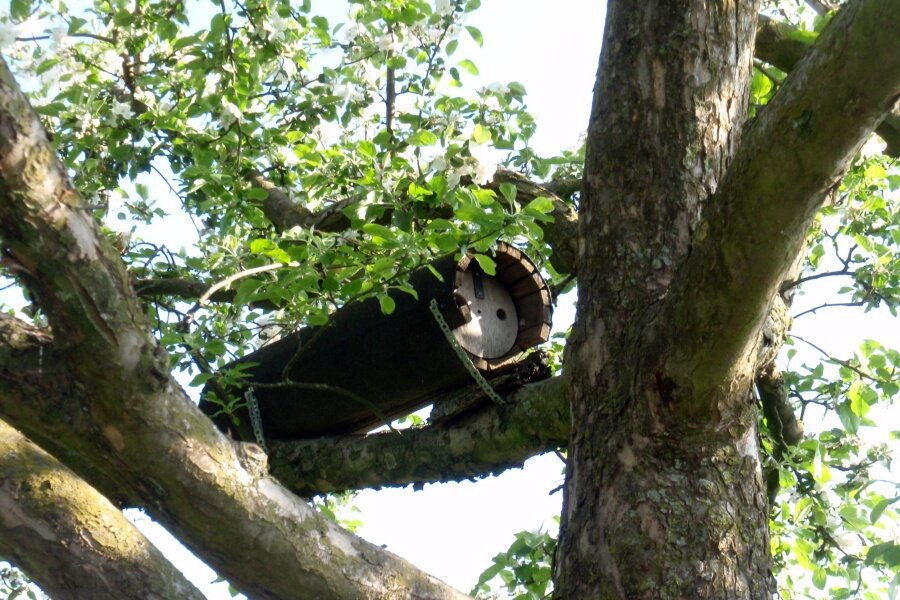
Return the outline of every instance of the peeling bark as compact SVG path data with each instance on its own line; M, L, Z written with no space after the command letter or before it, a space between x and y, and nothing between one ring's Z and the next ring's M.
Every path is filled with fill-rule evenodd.
M22 568L55 599L170 599L201 600L205 598L110 502L73 473L4 422L0 420L0 554Z
M457 598L465 596L384 550L346 533L265 474L265 463L235 449L185 395L170 376L167 356L151 335L147 321L116 251L98 235L96 225L73 191L43 129L5 64L0 62L0 237L13 257L27 270L20 276L47 315L54 332L54 345L72 372L75 383L89 390L90 396L73 396L69 411L87 413L90 417L76 423L86 427L67 438L67 450L81 456L71 467L90 466L78 473L89 478L96 468L117 480L124 491L225 577L253 598L377 598L404 595L432 598ZM61 415L47 415L44 422L49 427L60 426ZM2 412L15 424L15 410ZM65 462L69 454L56 457Z

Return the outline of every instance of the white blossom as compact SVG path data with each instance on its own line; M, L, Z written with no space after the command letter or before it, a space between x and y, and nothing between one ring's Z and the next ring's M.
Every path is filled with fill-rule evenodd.
M287 146L278 147L277 156L281 163L288 167L297 166L300 162L300 161L293 149Z
M99 119L95 117L91 114L87 112L83 113L79 120L79 127L81 131L86 133L94 130L100 125Z
M333 94L340 97L345 101L357 100L363 97L358 91L355 86L348 84L340 84L333 87Z
M254 98L250 104L245 112L253 114L261 113L265 112L265 111L268 106L268 104L260 98Z
M483 106L489 110L495 110L495 111L500 109L500 104L496 96L491 95L485 98L483 102Z
M380 50L388 52L399 52L402 48L402 44L399 40L395 40L392 34L386 34L378 39L377 45Z
M132 109L129 103L125 102L119 102L115 101L110 113L117 118L130 119L134 114Z
M362 24L352 21L347 23L346 27L341 31L340 36L341 41L347 44L353 43L358 38L366 33L366 29Z
M495 150L489 146L485 145L470 145L469 149L471 156L474 160L474 164L471 173L473 180L476 184L483 185L490 181L497 169L498 163Z
M115 51L108 49L103 52L100 57L100 64L102 69L107 72L113 73L117 73L121 70L122 62L122 58Z
M289 26L289 22L284 19L276 12L274 12L263 26L267 34L266 36L269 41L280 42L284 40L285 36L285 32Z
M448 164L444 156L439 155L434 158L430 164L430 168L436 171L442 171L447 170Z
M461 169L454 169L446 173L446 178L449 189L453 189L458 185L462 175L464 174Z
M239 120L242 116L241 110L234 104L228 101L223 98L222 103L222 119L224 123L231 123L232 121Z
M286 79L292 79L297 73L297 67L296 63L292 60L283 60L281 66L281 72Z
M486 87L489 92L500 95L504 95L508 94L510 90L508 86L500 82L493 82Z
M0 49L4 49L14 44L18 35L18 27L12 24L3 21L0 25Z
M68 39L68 27L60 26L49 31L52 47L54 50L58 50L64 47Z
M853 554L857 554L862 550L863 545L859 535L851 532L845 532L836 536L835 540L839 546L845 553L853 555Z
M361 77L370 87L377 87L382 74L381 70L377 69L370 61L364 61L357 67Z
M63 71L58 63L57 65L41 73L39 77L42 86L46 89L50 89L57 88L59 85L60 79L63 74Z
M216 92L218 84L221 79L221 74L215 72L208 74L205 80L203 92L203 96L209 96Z
M453 12L454 8L451 0L435 0L435 7L434 12L437 14L442 16L451 14Z

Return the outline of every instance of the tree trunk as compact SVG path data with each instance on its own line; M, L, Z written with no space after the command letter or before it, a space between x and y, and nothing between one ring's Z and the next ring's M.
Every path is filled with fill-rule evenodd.
M746 109L757 7L755 2L670 1L656 2L610 2L588 139L580 235L578 319L566 358L571 381L572 431L557 576L559 598L763 598L775 590L769 570L766 504L757 455L756 418L747 369L709 410L684 412L663 366L674 349L661 344L656 315L677 269L689 251L704 201L713 194L737 147Z
M770 573L766 502L760 473L752 382L761 325L779 285L800 253L809 222L870 132L896 103L900 71L895 32L900 25L900 6L893 0L850 2L823 33L813 50L800 62L737 149L746 107L756 3L618 2L610 5L588 142L580 231L578 320L565 357L571 390L572 430L557 575L559 598L765 598L776 590Z

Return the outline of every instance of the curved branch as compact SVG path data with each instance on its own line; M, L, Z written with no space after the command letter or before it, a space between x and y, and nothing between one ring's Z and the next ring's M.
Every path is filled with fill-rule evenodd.
M497 190L502 183L511 183L517 188L516 199L524 204L538 197L546 197L554 203L551 215L555 220L551 223L543 223L544 239L553 250L550 261L558 273L574 273L577 254L578 216L573 207L565 202L543 184L532 182L520 173L504 169L497 169L492 181L485 187Z
M461 417L418 429L404 430L401 435L387 433L290 441L274 441L270 443L272 473L290 489L301 495L307 495L361 488L374 488L473 478L501 472L509 468L518 467L531 456L567 445L569 429L569 412L563 378L556 378L522 387L513 394L508 405L485 404L480 410Z
M125 599L142 600L149 597L201 600L205 598L111 503L65 467L0 419L0 555L10 559L23 569L54 597L65 598Z
M756 57L786 72L791 71L810 49L809 35L786 23L778 22L764 15L759 15L756 43ZM900 106L886 111L883 120L874 131L887 143L885 154L895 158L900 157Z
M695 390L696 405L682 407L687 411L702 410L722 381L726 381L737 358L761 325L769 304L802 247L809 224L829 192L839 181L851 160L885 112L895 105L900 84L900 41L894 32L900 29L900 4L892 0L874 0L848 3L822 33L813 49L796 67L744 139L714 198L706 204L690 256L668 294L662 321L666 323L670 342L681 350L669 363L682 384Z

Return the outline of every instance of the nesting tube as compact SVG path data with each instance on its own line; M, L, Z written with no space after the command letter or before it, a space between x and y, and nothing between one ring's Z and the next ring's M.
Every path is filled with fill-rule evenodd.
M497 274L489 276L469 254L459 260L449 255L431 264L439 277L426 267L416 272L409 279L419 298L398 290L389 291L396 307L390 315L383 314L376 298L350 304L335 312L328 326L296 331L247 355L228 366L250 363L241 386L226 391L240 397L251 387L259 409L264 439L293 439L363 432L383 424L384 418L396 418L428 404L435 395L470 382L472 378L453 349L429 307L433 299L453 338L479 371L491 376L514 364L526 350L549 339L552 311L550 290L532 261L522 252L507 243L498 243L493 255ZM247 407L238 409L233 420L221 414L219 405L206 399L207 389L199 405L221 428L248 442L255 439ZM260 386L258 384L283 384L283 371L300 351L289 372L289 380L302 385Z

